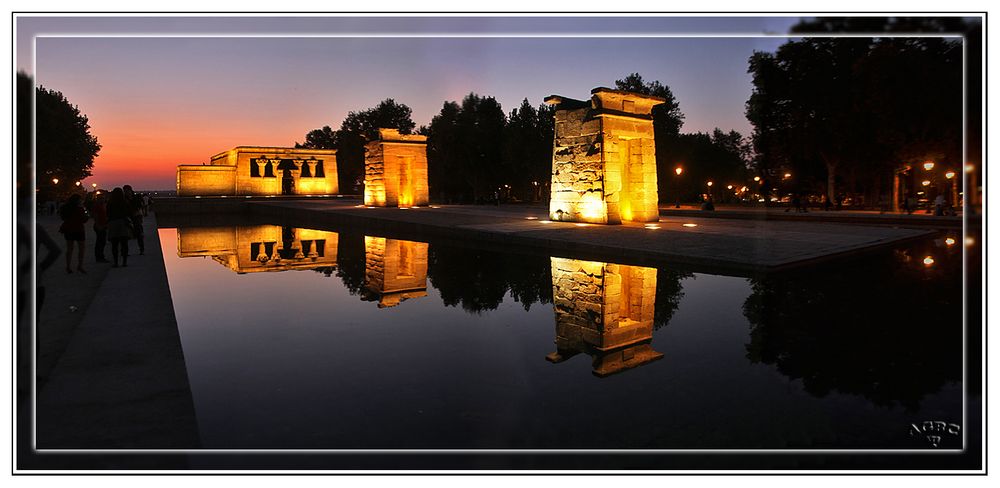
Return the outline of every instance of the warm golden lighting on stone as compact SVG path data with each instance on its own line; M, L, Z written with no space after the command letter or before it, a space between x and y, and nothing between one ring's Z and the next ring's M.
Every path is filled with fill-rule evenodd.
M426 296L426 283L428 260L428 243L365 236L365 300L378 301L378 308L392 307L408 299Z
M581 352L592 356L593 374L603 377L645 364L662 358L663 354L653 350L651 345L656 291L657 269L552 257L553 306L556 320L556 350L545 358L557 364Z
M248 146L239 146L233 149L214 155L208 165L179 165L177 171L177 196L267 195L323 195L339 193L335 150Z
M554 95L546 98L546 102L555 106L555 139L553 151L550 210L550 218L555 221L619 224L624 221L653 222L658 220L655 150L651 109L665 100L660 98L604 88L594 88L589 102ZM679 174L683 171L679 166L675 171Z
M333 267L337 265L338 234L333 232L273 225L258 225L252 226L178 228L177 233L178 257L208 256L235 272L244 273Z
M426 135L401 135L397 129L379 129L379 139L368 143L365 148L365 161L364 200L366 205L383 207L387 206L404 208L429 204L428 174L426 150Z

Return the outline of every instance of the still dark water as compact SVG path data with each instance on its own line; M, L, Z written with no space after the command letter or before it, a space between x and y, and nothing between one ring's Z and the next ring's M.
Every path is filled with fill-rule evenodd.
M963 425L962 235L955 232L837 263L778 274L739 276L707 274L663 264L651 267L521 252L501 252L346 229L322 231L274 224L159 229L202 442L204 448L343 449L399 448L792 449L839 449L932 448L925 437L911 435L911 425L933 420ZM937 448L961 448L961 436L945 435Z

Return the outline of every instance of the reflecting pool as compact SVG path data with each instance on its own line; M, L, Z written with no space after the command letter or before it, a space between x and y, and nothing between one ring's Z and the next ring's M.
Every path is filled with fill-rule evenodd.
M271 223L163 228L159 231L203 448L336 449L578 449L932 449L925 435L911 431L924 420L963 424L962 234L944 235L832 264L770 275L708 274L663 263L608 262L512 249L487 249L353 228L309 229ZM936 448L961 448L961 435L943 435Z

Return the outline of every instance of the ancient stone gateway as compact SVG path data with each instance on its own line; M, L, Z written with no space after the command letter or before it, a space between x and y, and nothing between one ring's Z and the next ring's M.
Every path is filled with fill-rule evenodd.
M594 89L589 102L554 95L546 98L545 102L555 106L555 135L551 184L550 219L560 221L618 224L625 222L655 222L659 220L654 137L651 112L652 107L664 102L662 98L599 87Z
M551 267L553 290L553 300L556 322L556 351L545 358L555 363L561 362L579 353L589 354L592 358L593 374L602 377L645 364L662 358L663 354L653 350L651 346L655 305L657 270L652 268L551 257Z
M427 296L426 286L428 263L428 243L401 240L370 236L365 236L365 278L362 299L369 301L378 301L378 308L393 307L405 300Z
M262 196L293 195L330 195L339 193L336 157L336 150L249 146L239 146L233 149L214 155L208 165L177 165L177 196L227 196L258 195Z
M426 148L426 135L402 135L395 129L384 129L379 129L379 139L366 143L365 154L364 202L366 206L392 207L397 206L403 208L415 206L428 205L429 201L428 174Z

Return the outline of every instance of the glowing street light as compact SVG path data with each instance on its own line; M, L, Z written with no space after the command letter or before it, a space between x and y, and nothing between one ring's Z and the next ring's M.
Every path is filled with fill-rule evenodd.
M923 259L923 263L927 266L931 266L935 261L932 256L927 256Z
M935 164L932 162L928 161L923 164L923 168L928 171L932 170L934 168Z
M974 165L970 164L969 164L965 166L965 171L968 173L970 173L974 171L975 167Z
M786 173L783 175L784 179L788 179L792 177L791 173Z
M78 182L75 182L75 186L79 186L77 187L81 186L81 182L80 181L76 181Z
M713 181L708 181L707 184L707 186L711 187L714 184Z
M945 173L945 177L948 179L952 179L955 175L955 172L953 171L949 171Z
M753 181L758 182L759 182L761 178L758 176L754 176Z
M945 244L949 246L950 246L954 245L956 241L955 240L954 238L949 237L945 239Z
M674 170L677 176L680 176L683 172L684 171L682 167L681 166L677 166Z
M57 178L53 178L52 180L53 184L57 184L59 183L59 179Z
M920 183L924 186L928 186L932 183L928 180L924 180Z
M727 185L727 189L731 190L733 189L733 185Z
M98 185L96 183L92 183L92 188L96 190L96 189Z

